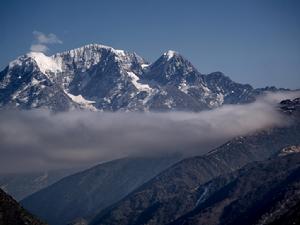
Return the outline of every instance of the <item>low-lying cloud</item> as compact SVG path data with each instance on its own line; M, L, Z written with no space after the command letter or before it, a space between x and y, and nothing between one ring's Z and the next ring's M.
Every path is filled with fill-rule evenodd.
M156 113L127 113L123 112L109 113L100 113L81 111L53 114L43 111L36 110L28 111L0 111L0 142L1 146L0 169L1 173L35 171L93 165L105 161L128 156L147 156L179 153L186 156L203 154L234 137L246 134L270 127L287 125L287 121L275 106L278 101L292 96L273 94L260 99L253 103L244 105L229 105L213 110L196 113L184 112Z

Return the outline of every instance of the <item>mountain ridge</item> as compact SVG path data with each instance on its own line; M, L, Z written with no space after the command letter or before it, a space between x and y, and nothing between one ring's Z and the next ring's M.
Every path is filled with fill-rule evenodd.
M264 161L251 163L239 170L229 174L222 175L199 187L197 192L198 199L194 209L188 213L171 223L172 225L179 224L243 224L247 225L258 224L271 224L279 219L300 203L299 192L299 184L300 180L299 173L300 170L299 165L300 153L296 146L289 146L289 154L280 154L288 152L286 148L281 151L277 154ZM287 219L291 221L300 219L295 216Z
M268 129L242 137L237 137L204 155L185 159L168 168L153 179L138 188L116 204L100 212L90 223L91 225L112 224L132 225L145 224L151 225L156 224L167 224L172 222L194 209L199 197L195 195L197 188L207 182L221 175L233 172L252 162L265 160L276 154L285 147L299 144L299 132L300 126L298 101L290 101L285 104L281 104L283 108L287 104L294 104L295 106L289 114L293 122L290 127Z
M155 158L148 157L131 157L119 159L100 164L83 171L64 177L59 181L39 191L34 193L21 201L21 204L35 214L39 215L42 219L46 220L49 224L63 225L74 220L91 217L99 210L109 206L120 200L136 188L152 178L171 165L181 159L181 157L175 156Z
M0 190L0 224L3 225L26 225L24 224L31 225L46 225L46 224L35 217L22 207L10 196L7 194L1 189Z
M82 109L96 111L198 111L215 108L225 104L240 104L254 101L256 97L264 93L265 89L255 89L250 85L236 83L219 71L206 75L202 74L186 59L180 54L171 50L166 52L151 64L137 54L98 44L89 44L81 47L47 56L39 52L31 52L19 57L11 62L0 74L0 108L8 108L27 109L44 108L53 111L65 111L77 109ZM275 88L271 91L280 90Z

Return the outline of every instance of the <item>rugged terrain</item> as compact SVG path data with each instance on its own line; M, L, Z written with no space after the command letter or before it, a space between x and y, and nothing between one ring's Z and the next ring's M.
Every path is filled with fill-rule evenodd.
M274 224L279 223L286 224L283 218L287 219L286 214L290 214L288 220L296 223L299 219L296 210L300 203L300 146L291 146L285 148L276 156L264 161L250 164L235 172L228 175L221 176L201 186L197 190L196 195L198 199L196 203L195 208L172 223L173 225L178 224L229 224L233 225L243 224L247 225L256 224Z
M44 223L39 220L32 215L23 208L10 196L0 189L0 225L46 225L46 223Z

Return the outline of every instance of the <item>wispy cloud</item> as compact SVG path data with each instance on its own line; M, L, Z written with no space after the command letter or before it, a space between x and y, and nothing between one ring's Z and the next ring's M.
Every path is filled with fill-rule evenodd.
M30 48L31 51L36 52L46 52L48 51L48 47L46 45L42 44L32 44Z
M47 52L49 49L47 45L52 44L62 44L63 42L54 34L53 33L45 34L39 31L33 31L34 39L33 43L30 48L31 51L38 52Z

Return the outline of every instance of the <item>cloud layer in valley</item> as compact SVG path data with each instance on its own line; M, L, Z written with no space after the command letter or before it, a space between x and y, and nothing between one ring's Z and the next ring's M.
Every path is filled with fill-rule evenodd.
M245 135L251 132L274 126L287 126L287 121L275 106L278 101L292 96L273 94L260 99L253 103L244 105L229 105L213 110L196 113L182 112L158 113L127 113L123 112L109 113L103 113L76 111L64 113L52 114L48 112L36 110L26 111L0 111L0 140L1 146L0 172L21 172L94 165L100 162L128 156L147 156L179 153L186 156L203 154L232 138L236 136Z
M30 51L37 52L46 52L49 50L47 45L52 44L60 44L64 43L55 35L56 34L50 33L48 35L38 31L33 31L34 39L34 41L30 48Z

